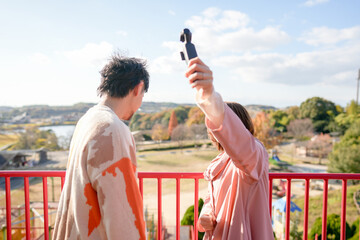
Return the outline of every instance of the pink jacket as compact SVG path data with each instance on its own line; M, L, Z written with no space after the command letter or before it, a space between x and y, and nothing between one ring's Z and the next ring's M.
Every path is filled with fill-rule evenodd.
M269 211L268 196L269 198L268 173L268 155L264 146L249 132L236 114L224 103L224 117L222 125L218 129L213 129L212 122L206 117L206 125L225 150L225 152L220 153L210 164L204 174L205 179L209 181L208 190L209 194L206 198L201 214L213 212L216 218L216 226L212 232L206 232L204 239L218 239L273 240L273 233ZM221 101L221 97L216 100L217 104Z

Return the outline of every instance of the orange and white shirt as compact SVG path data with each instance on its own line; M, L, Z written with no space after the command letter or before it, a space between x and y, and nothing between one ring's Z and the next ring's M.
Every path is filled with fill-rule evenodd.
M90 109L78 122L71 142L65 182L61 195L52 238L56 240L71 239L146 239L142 200L137 182L135 142L128 127L123 123L111 109L106 106L98 104Z

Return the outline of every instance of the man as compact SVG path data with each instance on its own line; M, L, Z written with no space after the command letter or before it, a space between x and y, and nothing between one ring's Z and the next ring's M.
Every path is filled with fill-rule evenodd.
M146 69L146 63L140 59L123 57L115 53L109 62L101 71L101 83L97 90L101 98L99 103L88 111L79 121L74 132L70 148L65 183L61 195L52 238L57 240L70 239L146 239L142 200L136 180L136 153L134 140L129 129L121 120L129 120L141 105L144 94L148 89L149 83L149 75Z

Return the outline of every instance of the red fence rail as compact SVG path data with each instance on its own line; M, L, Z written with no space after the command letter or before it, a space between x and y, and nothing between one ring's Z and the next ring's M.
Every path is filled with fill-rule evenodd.
M272 188L274 179L287 179L286 198L286 214L285 237L286 240L290 239L290 207L291 187L291 181L295 179L300 179L305 181L304 224L303 239L307 239L308 235L308 222L309 196L310 180L319 179L324 181L322 221L322 239L326 239L327 211L328 187L328 180L342 180L341 224L341 240L345 240L346 228L346 206L347 180L360 180L360 174L308 173L269 173L269 207L271 216L272 202ZM10 177L20 177L24 178L25 214L25 219L26 239L30 239L31 234L30 221L29 177L41 177L43 185L44 232L44 238L49 239L48 201L47 177L57 177L61 178L61 188L63 187L65 176L65 171L0 171L0 178L5 178L6 218L6 230L7 239L11 239L11 190ZM158 226L162 226L162 179L176 179L176 239L180 239L180 179L194 179L194 221L196 224L198 215L199 183L199 179L203 179L203 173L185 173L163 172L138 172L140 193L143 195L143 179L157 179L158 193L157 191L158 210ZM157 238L161 240L161 227L157 227ZM194 223L194 234L193 238L197 240L197 227Z

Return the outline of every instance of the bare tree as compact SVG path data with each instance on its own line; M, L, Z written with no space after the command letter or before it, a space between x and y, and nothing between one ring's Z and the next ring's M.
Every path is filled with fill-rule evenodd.
M189 139L190 134L188 133L190 132L188 127L186 125L182 124L179 125L173 129L171 136L171 140L173 141L177 141L179 145L180 148L182 148L184 144L184 140Z
M321 164L321 160L329 154L332 150L333 145L332 144L332 140L329 134L322 134L322 133L319 135L317 135L311 139L308 143L307 147L310 152L311 155L319 158L319 164Z
M205 125L206 124L194 124L190 126L190 130L191 130L194 141L195 146L197 146L197 144L198 140L205 139L206 139L207 135L207 129Z
M314 129L311 119L307 118L308 119L296 119L290 122L288 126L287 127L288 134L298 140L300 140L306 137L309 137L313 135Z

